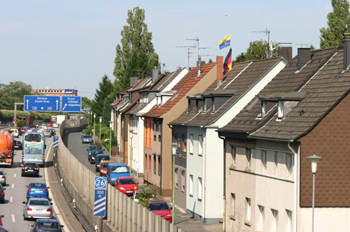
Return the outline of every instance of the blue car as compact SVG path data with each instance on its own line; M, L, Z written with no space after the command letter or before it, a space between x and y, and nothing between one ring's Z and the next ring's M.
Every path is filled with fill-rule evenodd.
M107 180L113 187L115 184L116 180L120 177L129 177L130 175L129 169L126 163L108 163L107 168L107 172L106 177L107 175Z
M36 197L47 198L49 197L49 193L48 188L45 183L35 182L32 183L31 182L29 186L26 187L28 188L27 195L27 199L31 198L32 197Z
M95 164L96 162L96 156L99 154L103 154L104 149L102 150L93 150L89 156L90 159L89 160L91 164Z

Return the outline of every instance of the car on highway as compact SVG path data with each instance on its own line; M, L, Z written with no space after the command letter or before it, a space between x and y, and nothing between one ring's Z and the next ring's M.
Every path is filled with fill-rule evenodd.
M51 137L51 133L50 129L45 129L44 132L45 137Z
M107 175L106 173L107 181L113 186L114 186L117 179L121 177L129 177L130 175L129 169L126 163L108 163L107 168Z
M23 134L28 130L31 128L28 126L24 126L20 128L20 133Z
M61 225L57 220L53 219L37 219L35 223L33 224L29 224L30 227L34 227L31 230L31 232L41 232L45 231L56 232L62 232L62 227L63 229L64 225Z
M98 144L93 144L89 145L89 146L87 150L88 151L88 155L91 155L92 150L102 150L103 149L102 145Z
M107 172L107 167L108 163L113 163L113 161L109 160L102 160L100 163L100 176L106 176Z
M18 140L14 140L14 141L13 145L14 149L21 150L22 148L22 142Z
M3 170L0 170L0 184L4 186L6 186L6 176Z
M115 184L115 188L116 188L121 192L129 196L130 196L134 195L135 191L139 190L138 189L138 186L139 182L137 182L131 177L120 177L116 180Z
M21 176L25 176L29 175L31 176L35 176L39 177L39 167L37 163L25 162L22 167Z
M151 211L161 217L165 219L170 222L172 222L172 215L171 210L172 208L168 206L167 202L163 200L158 200L160 201L152 201L148 202L147 206L145 207L150 211Z
M19 135L19 130L17 129L11 129L11 132L13 137L17 137L18 138L20 134Z
M30 198L34 197L43 198L48 198L49 196L49 190L48 192L49 187L47 187L45 183L37 182L33 182L26 186L28 188L27 193L27 199Z
M93 140L91 135L83 135L82 140L83 145L85 143L91 143L89 144L93 143Z
M23 219L25 220L31 218L45 218L52 219L53 215L52 213L51 204L48 199L43 198L31 197L33 198L29 198L27 202L23 202L25 205L23 209Z
M53 123L52 127L54 128L58 128L58 124L57 123Z
M51 122L49 122L45 124L47 125L45 126L49 127L53 127L53 123Z
M51 137L52 136L56 135L56 130L52 128L47 129L50 130Z
M0 186L0 203L4 203L5 201L5 194L4 190L6 190L6 188L4 188L1 184Z
M96 154L95 161L95 168L96 172L99 172L100 168L100 162L103 160L109 160L110 158L108 154L98 154L97 156Z
M104 149L100 150L94 150L90 153L92 154L88 156L88 160L89 160L91 164L95 164L96 162L96 156L99 154L103 154L104 150Z

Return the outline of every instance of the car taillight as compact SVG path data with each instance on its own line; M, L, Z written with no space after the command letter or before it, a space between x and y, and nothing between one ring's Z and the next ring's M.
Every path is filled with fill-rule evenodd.
M32 211L32 209L31 208L27 208L28 211Z
M38 170L37 166L36 168L35 166L34 170Z
M31 189L28 189L28 192L31 192Z
M48 193L48 190L45 190L45 193Z
M45 161L45 154L43 154L43 161Z
M22 162L24 158L24 153L22 153Z
M2 176L2 179L5 179L5 176Z
M0 194L2 197L4 194L3 190Z
M21 169L26 170L27 170L27 167L24 167Z
M51 212L51 209L47 209L47 212Z

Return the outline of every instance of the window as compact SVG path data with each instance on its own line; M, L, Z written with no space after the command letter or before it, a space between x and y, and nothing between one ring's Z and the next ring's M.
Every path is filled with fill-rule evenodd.
M193 141L194 137L192 133L190 136L190 140L189 143L190 141L189 146L189 150L190 154L193 154Z
M293 154L289 153L286 154L286 159L287 173L287 177L290 177L293 173Z
M154 167L153 165L154 174L156 174L156 154L154 154Z
M175 168L175 187L177 190L178 186L178 172L179 172L178 168Z
M193 196L193 175L189 175L190 178L189 179L190 184L189 182L190 185L189 194L191 196Z
M271 231L273 232L277 232L278 222L278 212L277 210L271 209L272 213L272 221L273 219L272 223L271 227L272 225Z
M185 178L185 171L184 169L181 173L181 180L182 192L185 192L186 181Z
M149 170L152 170L151 162L152 160L151 159L151 155L149 155Z
M249 222L250 222L251 218L251 200L250 198L246 198L246 221Z
M201 200L202 198L202 178L198 177L198 199Z
M161 128L162 124L158 124L158 141L161 142Z
M246 149L246 153L248 165L248 169L251 169L251 157L252 159L251 154L251 149L247 148Z
M264 206L262 206L258 205L259 211L259 220L258 229L262 231L263 231L264 227L264 222L265 218L264 211Z
M161 175L161 159L159 155L158 160L158 175Z
M155 122L153 125L153 129L154 141L156 141L156 137L157 127L156 129L157 125Z
M286 210L287 215L287 219L286 230L288 232L292 232L292 211L288 210Z
M235 212L236 198L235 194L231 193L230 208L230 217L233 219L235 219Z
M267 168L267 155L265 150L261 150L261 156L262 168L262 172L266 172Z
M236 166L236 147L232 146L231 145L231 150L232 162L233 166Z
M278 153L276 150L275 155L275 175L279 174L278 173Z
M200 135L198 137L199 142L198 145L198 155L203 155L203 137L204 136Z
M148 165L147 160L147 154L145 154L145 169L148 169L147 163Z

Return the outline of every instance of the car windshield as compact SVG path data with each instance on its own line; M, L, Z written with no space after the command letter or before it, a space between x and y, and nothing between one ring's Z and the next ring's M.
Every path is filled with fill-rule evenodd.
M3 171L0 171L0 175L3 175Z
M48 206L49 204L50 203L46 200L30 200L29 203L29 205L34 206Z
M100 163L100 161L105 160L109 160L109 157L97 157L97 161L95 162Z
M39 222L36 227L38 228L36 229L47 231L53 231L57 230L56 231L60 229L60 227L58 223L56 222L45 222L43 223Z
M38 166L34 163L25 163L25 165L23 166L28 167L34 167Z
M46 185L42 183L33 183L32 182L31 187L46 187Z
M120 179L120 184L135 184L134 180L132 179Z
M102 163L101 166L101 168L107 168L108 163Z
M149 210L153 211L156 210L169 210L169 206L165 203L153 203L149 205Z
M83 138L93 138L89 135L84 135Z
M41 142L41 135L39 134L28 134L26 135L24 140L28 142Z
M112 173L128 173L128 168L125 166L115 166L117 167L112 167L111 170Z
M90 149L91 150L102 150L102 146L100 145L93 145L95 146L91 146Z

